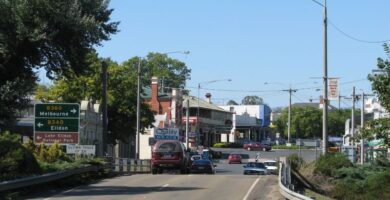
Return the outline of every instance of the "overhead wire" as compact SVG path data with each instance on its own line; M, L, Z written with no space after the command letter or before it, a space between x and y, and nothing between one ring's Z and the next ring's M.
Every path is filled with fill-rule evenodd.
M390 42L390 39L385 40L373 41L366 40L360 39L356 37L352 36L349 34L348 34L342 30L333 23L332 22L328 17L328 20L327 20L332 27L340 33L348 38L359 42L366 43L385 43Z

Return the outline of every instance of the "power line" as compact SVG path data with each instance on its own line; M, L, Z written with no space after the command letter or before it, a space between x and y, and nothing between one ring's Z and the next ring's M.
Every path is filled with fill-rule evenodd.
M340 33L348 38L349 38L356 41L364 43L383 43L390 42L390 39L387 40L373 41L366 40L360 39L356 37L350 35L345 32L339 28L333 23L329 19L328 17L328 21L330 25L334 28Z
M304 101L294 94L291 95L293 96L297 99L302 103L306 102Z
M327 22L340 33L348 38L359 42L366 43L383 43L390 42L390 39L378 41L372 41L360 39L356 37L352 36L349 34L348 34L342 30L333 23L331 21L328 16L327 18ZM323 7L325 7L326 6L316 0L313 0L311 1Z

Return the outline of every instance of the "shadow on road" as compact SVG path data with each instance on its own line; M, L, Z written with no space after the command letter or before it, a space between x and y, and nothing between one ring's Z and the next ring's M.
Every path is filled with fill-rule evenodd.
M96 196L103 195L101 196L123 195L129 195L144 194L158 192L165 192L180 191L201 190L205 188L193 187L142 187L136 186L132 187L128 186L87 186L89 187L82 188L59 195L64 197L75 196Z

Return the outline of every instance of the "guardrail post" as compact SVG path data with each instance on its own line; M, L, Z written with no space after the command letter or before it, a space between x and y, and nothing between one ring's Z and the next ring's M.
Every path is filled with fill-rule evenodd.
M119 158L119 173L122 174L123 172L123 158Z
M131 172L131 159L129 158L126 159L127 169L127 174L129 174L130 176Z

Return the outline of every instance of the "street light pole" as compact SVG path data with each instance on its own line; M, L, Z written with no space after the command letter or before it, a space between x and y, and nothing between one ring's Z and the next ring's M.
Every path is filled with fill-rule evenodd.
M141 56L138 61L137 72L137 95L136 120L136 151L135 155L136 159L139 159L140 145L140 97L141 79L141 63L143 59ZM188 55L191 52L189 51L171 51L173 52L168 52L161 54L164 55L175 53L180 53Z
M136 119L136 159L139 159L140 143L139 144L140 138L140 134L139 136L140 130L140 86L141 62L142 59L140 57L138 61L137 74L137 98Z

